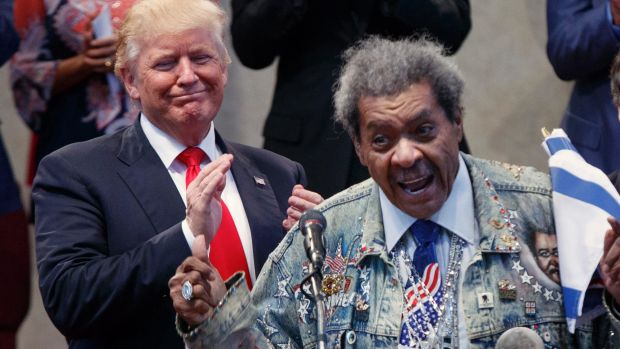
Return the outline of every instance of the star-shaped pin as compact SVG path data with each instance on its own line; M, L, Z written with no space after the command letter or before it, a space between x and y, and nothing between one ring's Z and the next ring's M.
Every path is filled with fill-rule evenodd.
M553 295L553 291L548 289L545 289L544 294L545 299L548 300L552 300L554 299Z
M524 271L523 275L520 276L523 284L524 283L531 284L531 280L533 277L528 274L527 271Z
M534 289L535 293L541 293L542 291L542 287L538 282L538 281L532 286Z
M286 288L292 277L290 275L289 277L279 281L278 284L278 288L275 294L274 295L275 298L290 298L290 296Z
M369 279L370 274L370 270L369 268L365 268L361 270L360 275L361 280L366 281L370 280Z
M520 264L520 260L516 260L518 261L513 261L513 264L512 269L517 271L518 272L519 272L524 269Z
M302 323L307 324L306 317L309 313L310 300L303 298L302 300L301 298L297 311L302 322Z

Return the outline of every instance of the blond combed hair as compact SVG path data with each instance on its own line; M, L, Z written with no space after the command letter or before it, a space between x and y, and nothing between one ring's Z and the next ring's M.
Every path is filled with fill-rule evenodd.
M227 21L226 13L214 2L207 0L140 0L135 3L127 14L118 34L118 43L116 53L115 73L120 76L121 69L127 68L129 63L136 59L143 44L148 40L162 35L177 34L189 30L201 28L211 32L217 47L220 61L224 64L228 64L232 61L224 44L224 31Z

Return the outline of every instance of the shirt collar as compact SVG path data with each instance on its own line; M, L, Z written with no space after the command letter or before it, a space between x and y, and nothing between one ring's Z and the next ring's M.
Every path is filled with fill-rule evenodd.
M447 199L438 212L431 216L430 220L453 232L470 244L474 243L475 231L475 226L473 192L470 177L463 159L459 154L459 169L451 191ZM402 211L397 207L391 203L380 187L379 189L380 201L386 241L386 246L389 252L392 250L407 230L418 219Z
M166 167L166 168L170 168L173 163L181 152L188 148L173 137L157 127L142 113L140 117L140 124L149 142ZM205 152L210 159L215 159L220 155L215 143L215 134L212 121L207 136L197 146Z

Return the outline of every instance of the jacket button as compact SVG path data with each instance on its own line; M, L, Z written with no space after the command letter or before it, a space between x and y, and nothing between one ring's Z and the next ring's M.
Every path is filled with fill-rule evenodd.
M348 330L346 334L346 339L347 343L352 345L353 344L356 342L356 333L352 330Z

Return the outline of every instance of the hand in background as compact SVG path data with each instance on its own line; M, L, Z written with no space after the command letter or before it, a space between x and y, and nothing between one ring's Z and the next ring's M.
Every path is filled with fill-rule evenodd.
M610 0L610 8L612 16L612 20L614 25L620 25L620 0Z
M99 73L113 72L116 51L117 39L116 34L105 38L98 39L94 39L91 32L87 32L84 37L84 42L85 48L81 53L83 64L88 71Z
M289 198L288 202L290 206L287 210L287 218L282 222L282 226L287 230L291 229L305 211L313 208L324 200L318 193L307 190L300 184L296 184L293 188L291 196Z
M92 39L92 31L87 31L84 35L84 50L80 53L72 57L59 61L52 90L52 95L57 95L77 85L85 80L94 73L102 73L113 72L114 68L114 60L115 56L117 39L116 35L100 39Z
M617 305L620 304L620 222L611 217L607 219L612 227L606 232L604 243L604 251L601 263L601 268L603 280L606 289L614 298Z

